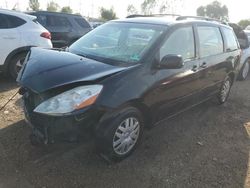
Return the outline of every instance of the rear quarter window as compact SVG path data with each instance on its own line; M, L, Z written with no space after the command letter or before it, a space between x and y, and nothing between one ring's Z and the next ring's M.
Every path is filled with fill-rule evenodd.
M15 28L20 26L26 23L26 21L18 17L9 15L8 14L7 18L9 22L9 27L11 28Z
M0 14L0 28L4 29L2 28L7 29L16 28L26 23L26 21L18 17L10 15Z
M239 48L237 40L235 35L232 29L224 28L222 28L223 33L224 33L226 45L226 51L233 51L238 49Z

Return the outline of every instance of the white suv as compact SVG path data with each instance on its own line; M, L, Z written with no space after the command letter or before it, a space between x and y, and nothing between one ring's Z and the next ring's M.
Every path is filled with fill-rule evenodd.
M36 17L19 12L2 9L0 9L0 70L8 74L15 79L30 48L34 46L46 48L52 48L51 37L50 33L42 26L36 21Z

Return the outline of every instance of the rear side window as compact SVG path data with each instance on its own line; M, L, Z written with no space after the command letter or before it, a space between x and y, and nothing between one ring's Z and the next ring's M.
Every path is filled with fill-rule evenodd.
M85 28L90 28L90 26L88 22L82 18L75 18L75 20L80 27Z
M205 57L218 54L223 53L223 41L220 30L216 27L203 26L199 26L197 27L199 40L200 51L200 55L201 57Z
M46 26L51 27L63 27L70 28L71 26L71 25L67 18L66 18L62 16L46 15L38 15L37 18L38 18L38 22L42 25L46 27Z
M15 16L10 15L0 14L0 28L3 29L9 29L18 27L26 23L26 21L22 19Z
M47 26L47 17L44 15L38 15L37 18L38 21L41 25L46 26Z
M222 28L223 32L225 36L225 40L227 47L226 46L226 51L233 51L238 49L238 45L237 40L233 31L233 30L226 28Z
M7 29L8 27L8 22L6 16L2 14L0 14L0 29Z
M63 27L67 27L67 28L71 27L71 25L66 17L58 16L52 16L48 15L47 17L47 21L46 25L49 26Z
M193 59L195 56L195 52L194 39L193 30L191 26L190 27L186 27L180 28L173 32L166 41L163 45L160 50L160 59L161 61L164 56L171 54L177 55L181 55L183 59L184 60ZM143 39L146 40L146 39L147 38Z

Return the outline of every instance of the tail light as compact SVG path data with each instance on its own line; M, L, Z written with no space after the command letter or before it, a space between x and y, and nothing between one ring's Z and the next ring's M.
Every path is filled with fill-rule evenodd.
M42 32L40 36L47 39L51 39L51 33L49 32L43 32L43 34Z

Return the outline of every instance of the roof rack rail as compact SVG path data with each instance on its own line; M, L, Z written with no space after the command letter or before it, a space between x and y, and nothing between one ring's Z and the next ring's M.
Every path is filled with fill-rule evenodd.
M191 18L191 19L202 20L216 22L226 25L228 25L228 23L217 19L207 17L195 16L180 16L175 20L185 20Z
M154 17L169 16L175 17L179 17L182 15L174 14L154 14L146 15L136 14L132 14L134 15L130 15L125 18L129 18L142 17Z

